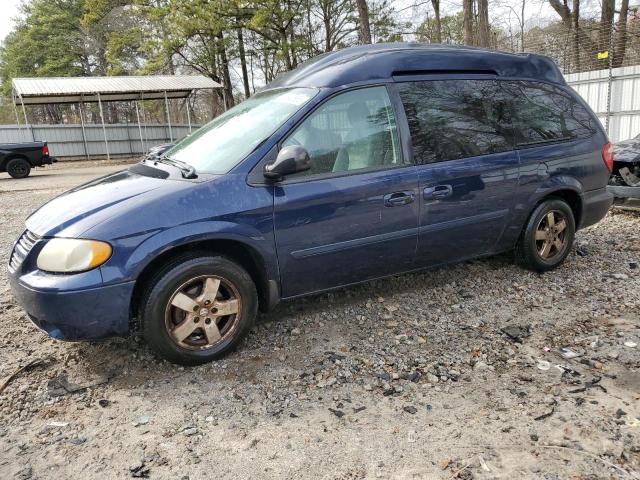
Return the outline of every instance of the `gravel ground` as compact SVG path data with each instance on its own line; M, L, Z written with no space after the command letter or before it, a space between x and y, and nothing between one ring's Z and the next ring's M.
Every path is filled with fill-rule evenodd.
M36 330L13 300L7 284L5 266L13 239L22 231L24 219L33 209L74 184L117 168L78 163L71 168L63 165L24 181L0 180L1 219L0 272L0 378L5 378L33 360L43 361L18 373L0 395L0 479L121 478L243 478L340 479L379 478L451 479L528 478L561 479L640 478L640 213L612 212L599 224L578 233L574 251L560 269L542 276L516 267L506 255L413 275L405 275L281 305L274 312L264 315L239 350L222 361L195 368L178 367L159 360L134 338L93 344L56 342Z

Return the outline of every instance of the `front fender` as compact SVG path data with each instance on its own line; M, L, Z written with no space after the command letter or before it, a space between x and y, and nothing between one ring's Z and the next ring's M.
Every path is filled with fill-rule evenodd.
M278 279L278 267L276 261L275 247L272 229L264 233L252 226L223 221L203 221L199 222L181 225L157 232L145 233L143 238L130 254L121 256L126 258L114 259L102 267L102 272L104 284L135 280L145 268L158 256L172 249L200 241L221 240L235 241L249 247L259 255L263 262L268 279ZM119 240L114 243L114 251L128 251L127 245L132 239L128 238Z

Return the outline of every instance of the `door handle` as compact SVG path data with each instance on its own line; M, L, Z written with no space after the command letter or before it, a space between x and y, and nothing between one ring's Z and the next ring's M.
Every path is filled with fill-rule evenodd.
M415 194L413 191L403 191L386 194L384 197L384 203L386 207L400 206L408 204L413 202Z
M438 186L428 187L423 190L423 198L426 200L435 200L442 199L448 197L452 195L453 189L451 185L436 185Z

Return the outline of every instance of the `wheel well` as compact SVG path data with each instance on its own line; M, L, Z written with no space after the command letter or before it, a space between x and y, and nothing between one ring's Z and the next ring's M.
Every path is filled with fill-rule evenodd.
M8 164L11 160L18 159L23 159L28 162L31 167L31 163L29 160L25 155L19 154L10 154L9 156L5 157L0 166L1 166L3 170L6 170L6 168Z
M131 331L137 330L137 317L141 299L146 287L156 272L174 258L178 256L190 253L207 255L216 254L222 255L238 263L248 272L255 284L257 289L259 304L262 308L269 303L269 285L264 264L259 254L252 248L240 242L231 240L203 240L175 247L159 255L150 262L137 277L133 291L130 306L130 316L132 320Z
M575 221L576 230L579 228L581 220L582 214L582 201L580 195L572 190L567 189L563 190L555 191L547 196L541 200L541 202L553 197L559 198L565 201L570 207L573 213Z

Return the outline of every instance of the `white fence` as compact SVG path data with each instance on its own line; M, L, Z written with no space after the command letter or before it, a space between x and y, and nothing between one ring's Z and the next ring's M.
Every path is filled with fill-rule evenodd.
M67 159L106 158L106 151L104 133L101 125L85 125L83 138L83 130L81 124L61 125L0 125L0 144L37 141L47 141L52 155L58 158ZM137 156L147 152L150 147L171 141L169 125L141 125L142 136L137 124L113 124L105 126L110 156ZM171 125L171 135L175 141L189 134L189 125ZM193 125L191 129L196 130L199 125Z
M609 82L609 70L602 70L564 75L566 80L586 101L598 116L604 126L606 123L609 87L611 83L611 91L609 121L609 137L614 142L634 137L640 133L640 65L612 69L611 82Z

